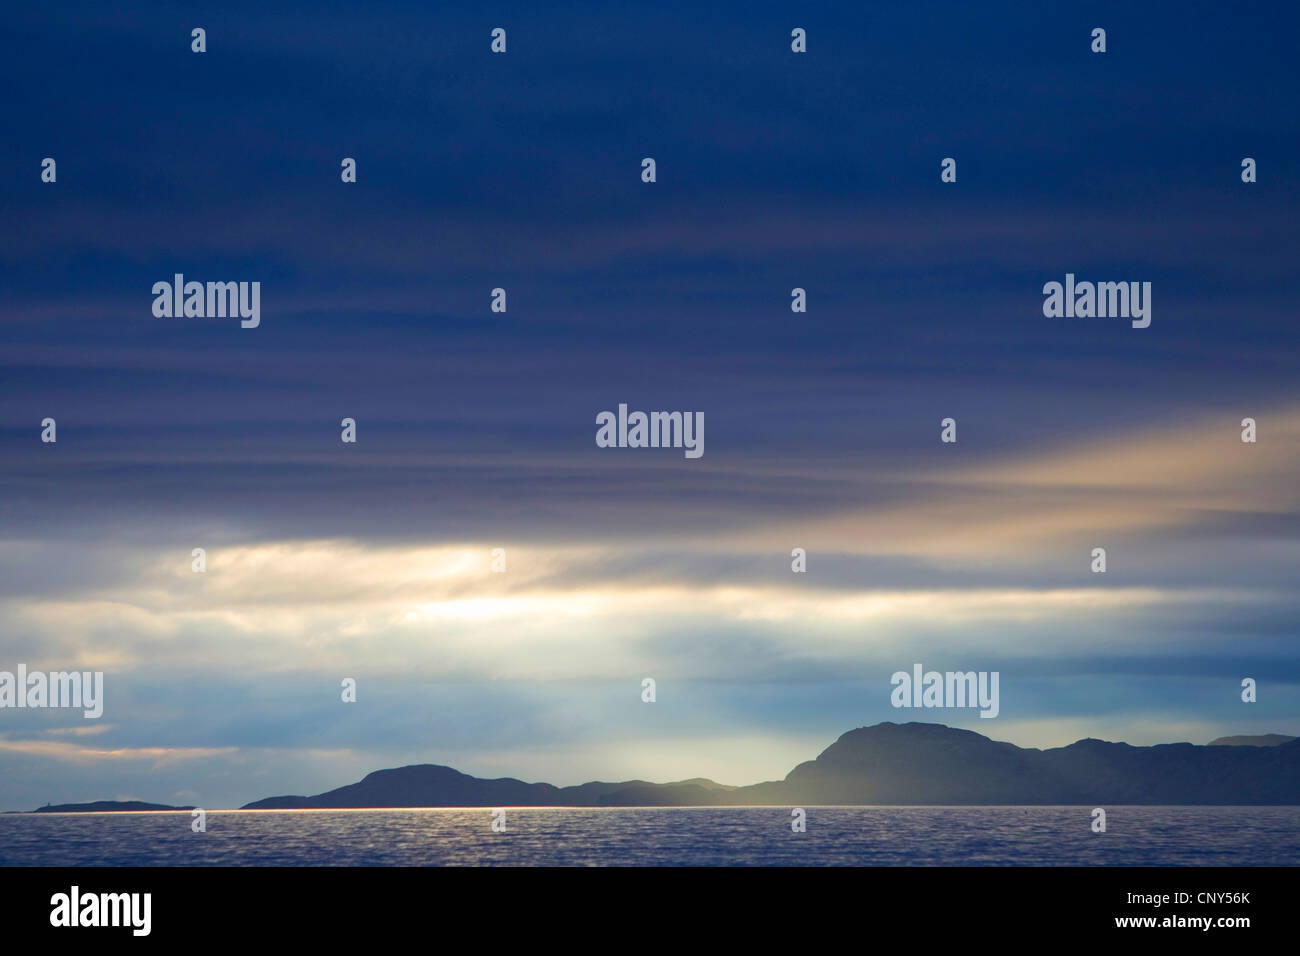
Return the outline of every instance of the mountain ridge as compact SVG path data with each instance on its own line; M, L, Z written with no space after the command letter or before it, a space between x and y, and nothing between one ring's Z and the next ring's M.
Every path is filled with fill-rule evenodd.
M1220 737L1209 742L1208 746L1276 746L1298 739L1293 736L1278 734L1266 734L1264 735L1241 735Z
M1174 743L1140 747L1088 737L1056 749L1023 748L943 724L886 722L845 732L813 760L800 763L781 780L742 786L725 785L703 778L660 784L637 780L614 783L599 781L564 787L509 778L480 779L440 765L424 764L374 771L360 781L313 796L270 796L240 809L318 809L535 806L542 807L814 805L1138 805L1300 805L1300 738L1269 746Z

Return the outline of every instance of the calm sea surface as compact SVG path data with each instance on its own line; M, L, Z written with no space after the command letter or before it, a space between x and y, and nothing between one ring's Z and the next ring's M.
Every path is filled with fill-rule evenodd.
M1115 807L1107 808L1107 833L1091 833L1091 807L929 807L807 808L807 832L792 833L790 808L714 808L506 809L506 833L491 831L491 810L208 811L206 833L192 833L190 813L0 814L0 865L560 865L1300 865L1300 807Z

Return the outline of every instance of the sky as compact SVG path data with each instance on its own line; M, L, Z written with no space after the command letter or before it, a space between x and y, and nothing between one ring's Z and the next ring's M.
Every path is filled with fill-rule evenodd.
M102 670L106 705L98 721L69 710L0 709L0 811L103 798L229 807L276 794L321 792L382 768L420 762L562 785L597 779L777 780L852 728L889 720L937 721L1036 748L1092 737L1148 744L1248 733L1300 733L1300 453L1299 123L1295 9L1273 4L1009 4L996 15L970 4L591 4L324 4L43 4L6 13L0 75L0 670ZM1000 673L1000 711L894 709L889 676L914 665ZM596 415L619 407L703 412L705 451L596 447ZM154 317L152 286L178 273L197 281L260 281L262 320ZM1042 286L1065 278L1152 283L1151 322L1044 316ZM490 52L492 28L507 30L506 53ZM957 182L940 182L943 158L957 159ZM342 158L356 158L357 182L341 182ZM1256 159L1258 182L1241 181L1242 158ZM1258 680L1258 701L1240 700L1244 677ZM806 549L807 573L792 573L792 548ZM807 53L791 52L793 28L807 30ZM1107 52L1091 53L1093 28L1107 30ZM191 52L192 28L206 29L207 52ZM1244 417L1257 420L1257 442L1240 441ZM42 158L56 159L57 181L41 182ZM490 310L492 289L507 289L507 311ZM793 288L806 289L807 312L791 312Z

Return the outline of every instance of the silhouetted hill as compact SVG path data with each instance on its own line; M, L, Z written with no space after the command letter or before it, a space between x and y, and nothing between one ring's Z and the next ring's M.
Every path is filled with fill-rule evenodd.
M170 806L137 801L99 801L90 803L47 805L31 812L42 813L67 813L82 812L86 813L105 812L177 811L195 809L190 806Z
M1300 804L1300 740L1270 748L1197 746L1185 743L1141 747L1090 739L1050 750L1026 749L939 724L882 724L846 733L816 759L795 768L782 782L741 788L729 795L743 802L877 804L1070 804Z
M734 789L700 778L679 783L657 784L637 780L618 783L593 782L561 789L546 783L531 784L512 778L485 780L463 774L449 767L434 765L414 765L371 773L360 782L311 797L293 796L272 797L249 804L241 809L353 808L454 806L461 807L546 806L671 806L716 804L720 795Z
M1298 738L1292 736L1277 734L1268 734L1252 736L1242 735L1221 737L1211 741L1207 746L1275 746L1289 742Z
M442 766L420 765L373 772L360 782L311 797L272 797L249 804L243 809L554 806L859 805L947 805L1300 804L1300 738L1271 746L1199 746L1183 743L1141 747L1090 739L1048 750L1019 748L969 731L922 723L884 723L845 733L814 760L797 765L784 780L734 788L700 778L666 784L632 781L617 783L594 782L565 788L507 778L485 781Z
M373 772L358 783L346 786L312 797L275 797L249 804L243 809L332 808L380 807L554 805L557 788L549 784L528 784L512 778L485 780L472 777L448 767L432 765L415 765Z

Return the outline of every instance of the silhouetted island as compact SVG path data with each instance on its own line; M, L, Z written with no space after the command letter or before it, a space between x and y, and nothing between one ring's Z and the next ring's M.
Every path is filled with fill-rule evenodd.
M1287 743L1298 738L1291 736L1278 734L1254 735L1244 735L1220 737L1209 742L1209 746L1276 746Z
M1020 747L940 724L888 722L847 732L814 760L797 765L783 780L735 787L700 778L661 785L640 780L562 787L507 778L479 779L444 766L422 764L373 772L359 782L313 796L278 796L249 803L242 809L369 808L548 806L945 805L1300 805L1300 740L1293 738L1271 745L1226 745L1224 741L1258 738L1220 738L1213 747L1181 743L1139 747L1088 738L1064 747L1045 750Z
M49 804L34 811L38 813L83 813L116 812L173 811L188 811L196 808L189 806L173 806L136 801L96 801L98 802L54 805Z

